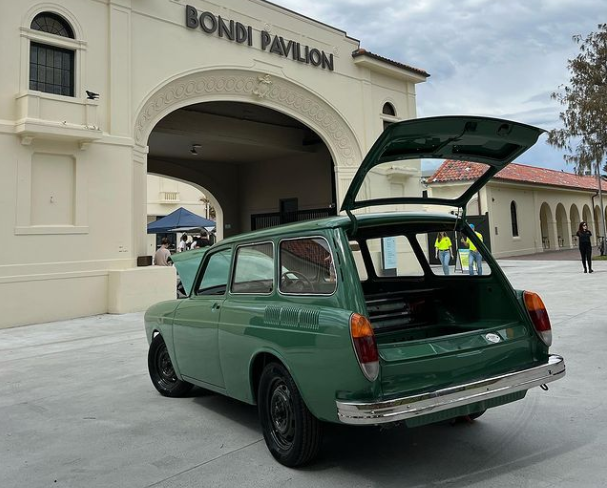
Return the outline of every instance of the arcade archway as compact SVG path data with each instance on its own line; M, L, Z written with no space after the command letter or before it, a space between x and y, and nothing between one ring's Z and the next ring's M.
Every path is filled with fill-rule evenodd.
M299 214L309 212L312 218L335 212L349 178L342 182L337 174L340 168L352 171L361 153L353 133L340 115L327 103L312 93L284 79L238 71L224 71L192 74L171 81L156 91L141 108L135 126L136 150L147 164L146 171L190 182L203 188L222 210L222 221L218 221L218 238L265 226L299 218ZM269 221L258 221L259 216L270 217Z

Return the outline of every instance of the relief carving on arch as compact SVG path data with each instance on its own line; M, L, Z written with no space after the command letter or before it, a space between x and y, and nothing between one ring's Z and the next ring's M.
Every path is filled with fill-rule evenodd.
M321 132L329 142L333 150L339 153L339 162L346 166L353 166L361 157L355 137L336 111L316 96L283 79L262 74L246 73L215 72L191 75L170 82L151 97L140 111L136 121L134 134L136 143L145 145L150 123L156 121L159 115L169 113L172 106L182 106L190 98L194 104L203 101L205 96L231 95L240 101L249 97L252 101L264 100L270 109L277 106L286 108L286 113L297 113L300 120L316 130Z

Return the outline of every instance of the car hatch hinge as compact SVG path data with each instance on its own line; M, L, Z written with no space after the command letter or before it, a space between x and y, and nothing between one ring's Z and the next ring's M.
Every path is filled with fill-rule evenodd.
M356 234L358 229L358 223L356 218L349 209L346 209L346 213L350 219L352 223L352 227L350 235L350 237L355 237Z

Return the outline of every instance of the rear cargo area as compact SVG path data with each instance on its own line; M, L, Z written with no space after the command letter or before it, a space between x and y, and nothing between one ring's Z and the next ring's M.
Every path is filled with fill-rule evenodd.
M513 293L492 279L475 280L456 279L434 286L424 286L424 281L416 284L399 280L391 280L380 285L368 281L365 286L365 298L369 317L374 330L381 360L381 377L383 394L387 396L399 396L442 388L513 370L536 362L539 354L534 333L522 316Z
M454 283L449 286L418 287L409 283L402 283L400 290L397 282L384 284L376 289L368 283L365 292L365 300L369 317L377 337L379 343L404 342L435 338L495 327L500 325L509 326L520 321L520 314L514 305L512 296L506 296L505 290L495 283L487 284L470 283L470 281ZM504 301L511 302L511 306L504 306Z
M529 367L546 360L546 350L540 342L532 325L515 292L502 274L494 261L484 255L482 274L469 275L467 263L452 264L448 274L440 264L433 263L435 236L440 227L430 230L428 225L418 221L410 225L399 226L398 232L385 228L362 228L355 242L349 242L359 270L367 315L374 330L380 358L380 376L384 398L400 397L412 394L426 393ZM452 233L452 242L459 242L464 237L459 230ZM389 251L394 257L390 260Z

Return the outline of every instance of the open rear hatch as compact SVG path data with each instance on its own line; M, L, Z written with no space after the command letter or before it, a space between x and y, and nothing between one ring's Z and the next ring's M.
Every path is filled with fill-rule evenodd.
M379 205L410 204L435 204L464 208L471 198L498 172L536 143L537 139L544 131L536 127L501 119L469 116L446 116L408 120L389 125L374 144L360 166L345 196L341 209L351 215L352 210ZM455 160L481 163L486 166L483 174L460 194L449 198L421 198L419 184L412 184L421 177L419 160L428 160L435 163L435 167L443 160ZM406 195L370 194L378 185L368 185L364 183L378 176L392 178L405 189ZM408 164L413 159L415 164Z
M369 269L369 278L363 284L368 315L374 329L380 355L382 388L385 397L402 395L404 391L412 393L427 392L546 362L547 350L538 340L526 314L512 289L492 258L488 257L488 265L497 271L489 276L439 276L431 273L426 262L424 269L429 270L414 279L380 276ZM464 209L470 200L492 177L535 143L544 130L507 120L467 116L450 116L404 121L390 125L372 147L353 180L342 205L354 224L349 236L367 250L373 247L362 241L385 239L390 235L411 243L412 225L404 219L393 235L386 222L378 223L376 229L361 220L359 229L353 210L381 205L430 204ZM482 163L485 167L481 175L454 187L462 190L449 198L420 198L420 160L427 158L432 161L455 160ZM453 230L472 234L465 221L437 224L436 215L425 222L417 213L415 224L418 230L427 224L427 232ZM409 252L412 259L421 259L425 244L418 243L415 252ZM368 255L367 262L382 261L381 257ZM379 188L388 188L388 194L380 194ZM382 187L380 178L391 183Z

